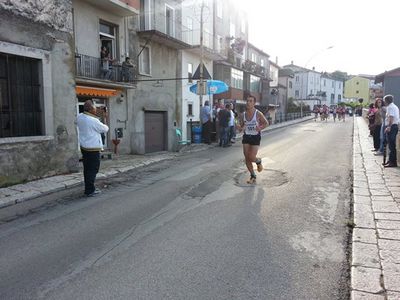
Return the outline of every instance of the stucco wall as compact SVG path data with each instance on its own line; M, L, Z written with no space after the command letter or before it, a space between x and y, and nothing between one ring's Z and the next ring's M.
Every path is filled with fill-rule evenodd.
M176 122L180 114L179 109L182 98L181 90L178 89L176 81L171 80L165 81L159 86L154 81L138 82L137 88L132 94L132 105L129 109L131 120L129 125L131 129L131 134L132 152L141 154L145 153L145 125L144 115L145 110L150 111L163 111L167 112L167 130L168 150L173 151L176 144L174 121ZM165 46L154 42L150 43L151 55L151 78L175 78L180 76L181 62L177 50ZM140 79L150 79L146 76L140 76Z
M70 1L1 1L0 6L0 39L3 43L1 47L6 53L31 57L41 59L43 82L43 98L45 110L45 135L38 137L0 138L0 167L1 171L0 186L2 186L55 174L77 170L78 162L78 150L76 128L75 124L76 116L75 82L73 72L74 68L72 46L72 36L70 31L72 27L71 8Z

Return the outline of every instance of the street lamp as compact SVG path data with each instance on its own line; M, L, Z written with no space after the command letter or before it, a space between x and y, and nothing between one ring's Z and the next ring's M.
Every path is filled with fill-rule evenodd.
M325 51L329 50L335 47L332 45L326 48L322 48L324 49L319 50L312 55L307 61L304 67L306 70L308 65L308 64L317 56L324 52ZM301 83L301 98L303 98L303 78L304 76L302 74ZM303 99L301 99L301 104L300 102L301 108L301 117L303 117ZM308 89L306 87L306 95ZM308 84L308 79L307 81L307 86ZM304 96L307 98L307 95ZM305 73L308 74L308 72Z

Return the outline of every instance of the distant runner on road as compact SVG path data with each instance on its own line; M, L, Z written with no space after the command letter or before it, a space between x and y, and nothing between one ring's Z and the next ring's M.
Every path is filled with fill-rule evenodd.
M256 98L250 94L247 98L246 106L246 110L242 115L241 113L239 123L237 126L239 131L244 131L242 143L243 145L243 151L247 168L250 173L250 178L246 183L252 184L256 184L256 177L253 166L253 162L256 163L258 172L261 172L263 169L261 158L258 158L257 155L261 139L261 131L269 125L268 121L263 114L255 108Z

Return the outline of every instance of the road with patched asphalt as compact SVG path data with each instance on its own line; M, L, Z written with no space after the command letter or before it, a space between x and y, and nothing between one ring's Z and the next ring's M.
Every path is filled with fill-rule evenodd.
M0 226L0 299L345 299L349 298L348 247L348 223L350 215L352 154L352 119L345 122L308 122L264 134L260 153L266 170L259 174L256 187L245 184L248 175L244 165L240 142L227 149L217 147L207 151L192 153L102 182L104 192L95 198L71 197L58 201L58 205L43 209Z

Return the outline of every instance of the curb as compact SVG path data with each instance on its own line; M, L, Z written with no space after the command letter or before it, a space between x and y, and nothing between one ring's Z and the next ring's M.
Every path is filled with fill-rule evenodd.
M399 186L395 175L388 170L384 171L380 161L372 157L372 153L368 152L372 145L367 133L368 127L360 123L366 120L355 118L353 136L353 220L354 226L352 234L352 254L350 264L351 276L350 291L352 300L371 299L389 300L400 299L400 269L395 268L399 262L400 246L399 224L400 218L399 199L395 197L393 186Z

